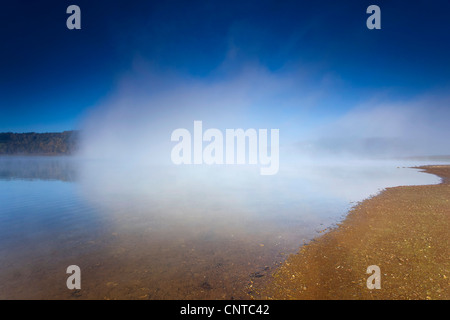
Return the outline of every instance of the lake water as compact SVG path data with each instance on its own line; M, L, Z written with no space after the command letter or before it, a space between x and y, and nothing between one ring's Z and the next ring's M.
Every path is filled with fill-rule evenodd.
M439 183L440 178L406 167L432 163L404 161L355 162L339 164L306 164L284 167L275 176L260 176L258 168L246 166L144 166L131 163L111 162L52 157L0 157L0 299L245 299L259 281L263 281L288 255L297 251L300 246L341 221L353 205L387 187ZM81 290L68 290L66 286L66 267L77 264L81 269Z

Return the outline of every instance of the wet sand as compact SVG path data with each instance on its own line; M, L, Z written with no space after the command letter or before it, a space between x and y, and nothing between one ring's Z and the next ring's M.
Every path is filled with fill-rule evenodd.
M442 183L437 185L395 187L386 189L379 194L362 202L353 208L343 222L334 229L301 248L297 254L292 255L267 279L266 283L253 292L253 297L259 299L430 299L450 299L450 288L449 284L450 268L450 166L425 166L419 168L428 173L442 177ZM369 276L366 272L369 265L378 265L381 271L381 289L368 289L366 283Z

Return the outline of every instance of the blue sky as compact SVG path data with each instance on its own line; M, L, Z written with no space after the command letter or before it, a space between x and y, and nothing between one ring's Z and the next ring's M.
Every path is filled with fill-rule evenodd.
M165 82L168 89L173 83L193 81L207 86L238 78L245 79L246 70L255 66L263 70L268 79L288 76L290 85L276 94L278 102L295 97L303 92L326 91L318 99L310 99L311 108L297 108L291 103L289 108L261 103L261 108L279 108L279 114L287 118L300 114L305 115L304 127L344 115L359 105L378 99L398 104L423 95L432 95L437 99L447 94L450 80L450 30L448 19L450 2L444 1L254 1L43 1L15 1L2 5L0 12L0 36L2 40L0 55L0 131L28 132L32 131L43 132L79 129L87 115L105 101L115 96L124 83L146 82L150 72L155 83ZM81 7L82 30L67 30L65 9L72 3ZM366 8L373 3L381 7L382 30L367 30L366 25ZM296 80L303 90L297 91Z

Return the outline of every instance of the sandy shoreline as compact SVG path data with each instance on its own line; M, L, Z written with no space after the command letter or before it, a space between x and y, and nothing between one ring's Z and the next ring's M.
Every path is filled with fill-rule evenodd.
M264 287L254 292L254 298L263 299L450 299L450 288L449 284L450 270L450 166L425 166L419 168L428 173L437 175L442 178L442 183L437 185L413 186L404 186L388 188L376 196L365 200L351 210L345 220L336 228L301 248L298 253L290 256L273 274ZM378 265L381 271L381 290L369 290L366 285L367 277L366 270L369 265Z

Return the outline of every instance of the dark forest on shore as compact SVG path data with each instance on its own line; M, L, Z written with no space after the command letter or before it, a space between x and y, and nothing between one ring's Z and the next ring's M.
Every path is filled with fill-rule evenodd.
M79 135L78 131L66 131L58 133L37 133L33 132L27 133L14 133L10 132L4 133L0 133L0 155L69 155L74 153L77 148Z

